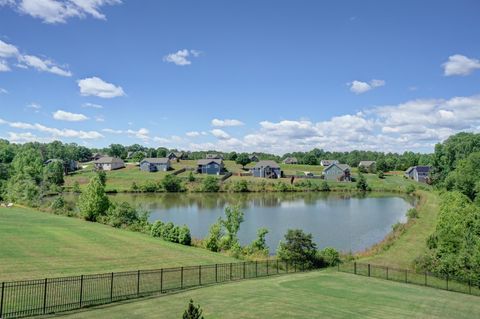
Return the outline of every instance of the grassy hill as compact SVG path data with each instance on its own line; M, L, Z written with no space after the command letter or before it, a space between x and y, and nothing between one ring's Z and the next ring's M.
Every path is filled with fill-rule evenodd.
M150 237L146 235L129 231L116 229L109 226L84 221L79 219L53 215L26 208L0 208L0 281L41 278L47 277L128 270L147 269L186 265L207 264L234 261L231 258L202 249L174 244Z
M480 310L479 298L472 296L417 286L340 273L330 270L243 281L185 291L174 294L83 310L76 313L55 316L70 319L78 318L180 318L190 298L201 305L205 318L377 318L381 319L396 318L476 318Z

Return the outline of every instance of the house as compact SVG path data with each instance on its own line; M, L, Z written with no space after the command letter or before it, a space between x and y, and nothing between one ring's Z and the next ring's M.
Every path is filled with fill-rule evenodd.
M222 159L201 159L197 161L197 172L203 174L220 175L224 170L224 164Z
M165 157L166 158L145 158L141 161L140 162L140 169L143 171L151 172L164 171L168 171L171 167L171 163L169 158Z
M99 159L94 162L95 168L96 170L100 170L109 171L124 168L125 164L123 160L117 157L112 157L106 156Z
M375 172L376 170L376 162L374 161L360 161L359 165L357 166L360 168L362 168L370 172Z
M298 161L296 157L288 157L284 159L283 162L285 164L298 164Z
M95 153L93 154L92 155L91 160L94 161L95 161L101 158L102 157L104 156L99 153Z
M332 163L330 166L326 167L322 173L322 176L323 174L325 180L347 181L351 181L350 166L346 164L344 164Z
M253 155L249 155L249 158L251 162L258 162L259 160L258 156L255 154L251 154Z
M219 159L223 160L223 155L215 153L210 153L206 154L205 158L208 159Z
M282 176L282 172L279 165L275 161L271 160L262 160L257 163L251 170L252 176L256 177L269 178L279 178Z
M427 183L429 180L429 175L431 168L430 166L412 166L414 167L409 167L405 172L405 176L418 182Z
M170 152L167 156L170 160L174 160L178 162L180 160L184 160L188 158L187 154L186 154L183 152Z
M321 166L326 167L327 167L333 164L339 164L339 161L337 160L321 160L320 163Z

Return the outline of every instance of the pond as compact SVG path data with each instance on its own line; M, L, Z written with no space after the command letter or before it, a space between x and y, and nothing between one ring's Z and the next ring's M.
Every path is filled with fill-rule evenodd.
M229 194L219 193L213 194L199 193L177 194L118 194L110 196L113 201L126 201L137 207L151 211L150 222L159 220L180 225L188 225L194 238L204 238L208 233L209 227L224 215L225 206L235 204L240 205L245 214L239 233L241 244L246 245L256 238L257 228L266 227L269 231L266 240L271 252L274 253L287 230L293 228L298 228L312 234L319 248L332 247L344 252L357 252L365 249L382 240L391 230L393 224L406 221L405 212L414 205L414 198L396 194L379 194L359 195L331 193L312 193L269 193Z

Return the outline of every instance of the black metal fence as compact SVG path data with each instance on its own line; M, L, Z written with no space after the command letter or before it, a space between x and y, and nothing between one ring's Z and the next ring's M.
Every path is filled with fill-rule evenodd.
M345 263L338 266L338 270L344 272L371 277L424 286L451 291L480 296L480 282L473 280L466 280L447 275L443 276L435 275L429 272L418 272L406 269L401 269L384 266L374 265L354 262L352 263Z
M199 286L238 280L303 271L307 270L300 264L291 264L277 260L267 260L261 261L245 262L158 269L154 270L144 270L65 277L9 282L2 282L0 288L0 318L16 318L54 313L114 302L122 300L178 290Z

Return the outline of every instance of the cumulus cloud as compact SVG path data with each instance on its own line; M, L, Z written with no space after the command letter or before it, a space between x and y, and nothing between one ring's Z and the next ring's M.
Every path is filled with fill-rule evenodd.
M124 96L125 94L122 87L113 85L115 84L106 82L98 77L90 77L77 81L80 91L81 95L86 96L95 96L103 98L111 98L115 97Z
M244 123L238 120L234 119L225 119L223 120L217 119L216 118L211 121L212 126L217 127L225 127L240 126L244 125Z
M465 76L470 74L477 69L480 69L480 61L477 59L469 58L463 55L456 54L449 57L447 62L443 63L442 66L444 69L444 76L452 76L456 75Z
M8 94L8 91L6 89L2 88L0 88L0 94Z
M6 72L11 71L11 70L8 64L5 60L0 60L0 72Z
M131 130L133 129L124 130L116 129L106 128L101 130L104 131L102 132L113 134L123 134L140 139L144 140L145 141L150 139L149 133L150 133L148 129L144 128L140 128L139 130Z
M200 51L194 50L183 49L178 51L177 52L166 55L163 59L164 61L170 63L174 63L175 65L182 66L190 65L192 62L187 58L192 57L197 57L200 55Z
M191 132L186 132L185 135L189 137L196 137L200 136L201 133L196 131L189 131Z
M218 138L219 139L226 140L230 138L230 135L226 132L220 129L214 129L210 131L212 135Z
M58 110L52 114L54 119L58 120L67 121L73 122L84 121L88 119L88 117L82 114L77 113L73 113L66 111L60 110Z
M65 23L68 19L73 17L82 18L89 16L99 19L106 20L105 15L100 10L102 6L120 4L121 0L0 0L0 6L10 6L20 13L29 15L35 18L41 19L45 23L53 24L60 23Z
M361 94L371 90L375 88L381 87L385 85L385 80L380 80L374 79L369 82L364 82L356 80L353 81L347 84L350 86L350 91L356 94Z
M0 56L1 58L5 58L16 57L19 53L18 48L11 44L5 43L4 41L0 40Z
M103 109L103 106L98 104L90 103L85 103L81 105L83 106L82 107L86 108L90 108Z
M33 124L24 122L13 122L0 119L0 124L9 126L13 128L32 131L36 131L49 135L41 138L58 139L67 138L90 139L98 139L103 137L103 135L96 131L88 131L68 129L62 129L50 127L37 123Z

